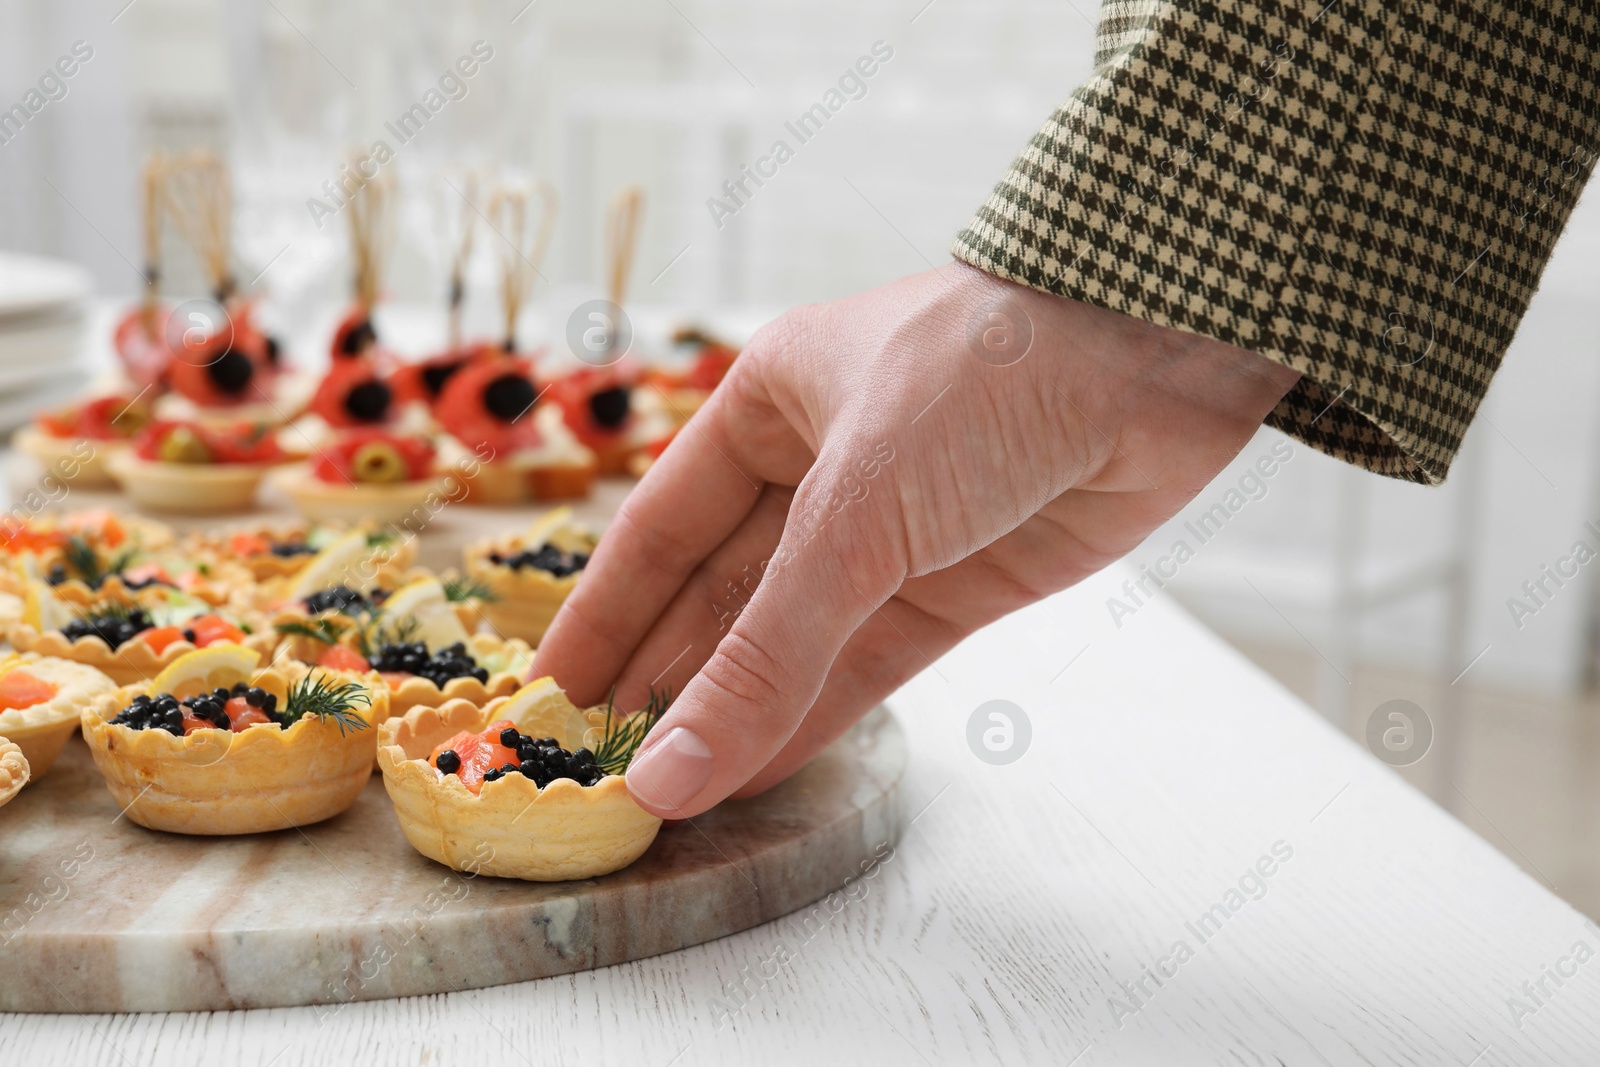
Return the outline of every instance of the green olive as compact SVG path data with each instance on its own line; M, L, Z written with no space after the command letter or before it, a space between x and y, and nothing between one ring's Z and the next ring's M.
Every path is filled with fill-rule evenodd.
M407 464L396 448L385 442L369 442L356 450L352 458L351 466L352 474L356 481L368 483L392 483L406 480Z
M201 464L210 462L212 457L210 450L204 441L190 427L180 426L170 431L161 441L158 450L161 460L174 463Z
M114 433L127 439L136 436L150 420L151 412L147 408L136 405L130 405L112 422L111 427Z

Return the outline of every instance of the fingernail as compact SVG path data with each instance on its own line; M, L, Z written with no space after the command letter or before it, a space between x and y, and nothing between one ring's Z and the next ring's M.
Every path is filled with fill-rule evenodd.
M688 728L674 727L664 738L636 760L626 771L626 782L633 796L651 808L667 810L681 809L704 789L712 773L712 753L706 742Z

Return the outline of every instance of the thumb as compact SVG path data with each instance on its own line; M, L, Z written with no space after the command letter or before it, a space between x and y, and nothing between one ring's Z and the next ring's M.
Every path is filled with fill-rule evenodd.
M820 458L796 492L783 535L749 602L708 661L657 726L627 770L627 784L638 804L664 818L686 818L703 812L745 784L781 750L815 701L840 650L860 625L898 589L906 573L897 547L904 541L894 530L896 512L885 493L851 499L845 486L862 484L839 474L850 466Z

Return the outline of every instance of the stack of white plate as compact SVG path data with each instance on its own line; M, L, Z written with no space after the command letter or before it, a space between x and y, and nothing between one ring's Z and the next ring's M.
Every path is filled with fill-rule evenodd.
M84 338L92 283L87 271L67 262L0 252L0 428L9 429L28 421L37 410L71 396L81 388L84 378Z

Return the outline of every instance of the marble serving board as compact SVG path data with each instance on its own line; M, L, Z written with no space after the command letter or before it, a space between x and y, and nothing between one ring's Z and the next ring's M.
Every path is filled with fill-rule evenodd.
M313 827L231 838L186 837L145 830L121 815L77 737L50 774L0 810L0 1011L79 1012L210 1010L317 1004L330 1014L351 1002L497 985L627 962L704 942L778 918L843 889L895 841L900 823L899 785L906 763L906 739L891 714L879 707L794 778L757 798L725 803L690 822L666 825L645 855L628 869L594 880L544 884L458 874L415 853L402 836L378 775L350 811Z

